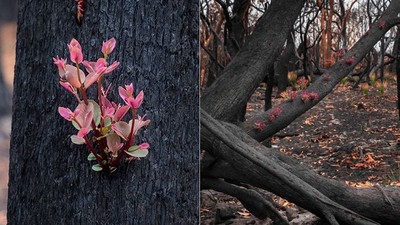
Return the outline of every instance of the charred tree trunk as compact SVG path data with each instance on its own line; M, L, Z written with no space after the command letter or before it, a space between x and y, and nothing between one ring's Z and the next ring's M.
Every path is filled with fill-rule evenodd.
M397 42L396 48L397 46L396 63L396 68L397 86L397 105L399 114L399 121L400 119L400 32L398 29L397 34L397 38L396 42ZM397 28L400 29L399 25Z
M263 80L269 68L274 62L279 53L294 22L299 14L302 7L305 1L284 0L280 1L273 1L269 7L267 13L258 22L251 36L248 37L246 42L238 55L236 55L218 79L208 88L204 92L201 100L202 106L206 111L211 112L213 116L231 121L238 121L238 115L245 106L251 95L258 86ZM282 17L282 12L287 12L289 11L293 12ZM274 34L269 36L265 39L265 33ZM227 106L234 106L232 108Z
M31 224L197 224L199 215L198 204L198 133L198 16L198 2L193 0L176 2L87 0L83 24L79 27L74 20L76 1L48 1L19 1L17 53L10 159L10 173L8 207L8 225ZM121 62L121 66L105 78L105 83L113 83L109 98L121 103L116 88L132 82L147 94L139 113L148 115L152 122L138 137L151 143L149 156L142 160L121 165L115 173L93 172L87 159L87 148L71 144L69 135L76 131L57 114L57 107L61 105L72 108L76 106L72 97L58 85L59 79L56 66L51 62L54 55L67 56L67 43L74 37L82 44L84 59L93 60L99 58L102 41L111 37L116 37L117 45L110 58Z
M286 46L280 57L276 67L276 73L277 75L276 80L278 88L278 95L283 92L287 90L286 89L289 84L288 77L288 73L291 62L289 61L295 57L294 50L295 52L295 47L291 32L290 32L287 38Z

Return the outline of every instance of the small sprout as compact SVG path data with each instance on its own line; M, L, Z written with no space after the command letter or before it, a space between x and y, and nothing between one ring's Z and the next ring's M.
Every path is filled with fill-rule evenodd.
M295 87L296 82L297 78L297 73L293 71L289 71L291 72L288 72L288 79L290 83L292 86L293 87Z
M344 56L345 52L346 52L345 49L341 49L337 51L336 56L336 57L340 58Z
M379 81L376 86L381 95L382 96L383 96L386 90L387 86L387 82L385 81L381 82L383 81Z
M347 58L345 60L346 64L350 65L354 63L356 59L355 59L354 55L353 57Z
M348 77L344 77L341 81L341 83L344 87L346 85L348 81Z
M371 86L375 86L375 85L377 81L376 75L374 74L373 74L369 77Z
M303 76L301 77L297 80L297 84L300 90L302 90L306 88L307 88L309 81Z
M318 93L313 91L314 92L310 92L310 95L309 93L311 100L316 101L320 98L319 97Z
M272 122L282 113L282 108L280 107L273 107L275 108L271 109L271 113L268 115L268 119L271 123Z
M289 94L290 101L294 101L295 98L296 100L298 93L295 91L291 91Z
M263 120L257 120L254 125L253 128L257 130L258 131L263 131L266 127L266 125Z
M283 92L279 95L287 101L291 101L290 102L294 101L294 100L297 96L297 92L295 91L290 90Z
M309 102L311 98L310 94L307 90L303 90L301 93L301 100L305 103Z
M367 96L369 93L369 87L368 83L363 83L360 85L363 95Z

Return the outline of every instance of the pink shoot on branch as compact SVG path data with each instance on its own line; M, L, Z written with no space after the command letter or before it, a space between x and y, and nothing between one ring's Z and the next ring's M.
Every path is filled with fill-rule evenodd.
M104 42L103 41L102 49L102 53L103 53L105 58L114 50L116 43L116 42L115 38L112 38L108 40Z
M136 109L138 109L141 105L143 101L144 96L144 92L143 91L139 91L141 92L136 96L136 98L132 96L132 97L127 99L127 104L133 108Z
M76 39L72 39L69 45L68 46L70 54L70 60L75 63L79 64L82 63L83 59L82 49L80 44L79 43Z
M294 101L297 97L297 91L291 91L289 94L290 101Z
M78 111L78 114L75 119L76 119L76 121L80 127L81 128L89 128L93 119L94 110L94 106L91 102L87 105L83 103L81 103L79 104L75 111Z
M298 85L300 89L305 89L308 85L309 81L308 83L308 80L303 76L301 77L297 80L297 85Z
M303 90L301 93L301 97L302 101L306 103L306 102L310 101L311 96L310 95L308 91L307 90Z
M59 72L59 74L64 74L66 69L66 59L59 58L59 56L56 56L56 58L53 57L54 64L57 65Z
M78 137L82 138L87 135L90 131L88 128L84 127L85 128L80 129L78 133L77 134Z
M351 58L346 58L345 60L346 64L350 65L355 62L356 59L353 57L349 57Z
M315 101L317 101L319 97L318 93L316 92L310 92L310 94L309 94L311 99Z
M59 82L61 86L65 88L66 90L72 93L75 93L76 92L76 88L75 88L71 85L69 84L71 83L65 82L59 81L61 82Z
M128 111L130 107L128 106L117 106L115 113L113 116L113 120L117 122L121 120L126 114Z
M79 111L80 110L76 110L73 112L68 108L62 107L58 107L58 111L61 116L65 119L69 121L71 121L78 115Z
M66 72L64 76L67 82L72 86L76 88L80 88L83 85L80 83L85 81L85 75L83 71L79 69L79 78L78 76L78 72L77 68L71 65L66 65Z
M341 49L337 52L336 56L339 58L343 57L345 53L345 49Z
M147 149L151 146L149 144L145 142L146 143L143 143L139 145L139 149Z
M136 96L136 99L133 95L134 89L133 90L133 85L132 83L129 85L125 85L125 90L122 86L118 88L120 97L124 100L124 102L132 108L137 109L141 106L144 96L144 95L143 91L139 91L141 92Z
M152 121L148 120L145 120L146 116L147 115L142 116L144 117L138 116L138 119L135 119L135 122L133 130L133 134L136 135L137 135L139 130L143 127L147 126Z
M271 113L268 116L269 121L272 122L282 113L282 108L280 107L275 107L271 109Z
M113 133L107 136L107 144L109 151L113 154L117 153L119 149L120 150L123 146L123 144L120 139L120 138L117 134Z
M128 140L131 129L132 124L132 120L128 122L130 123L129 124L123 121L120 121L115 123L111 125L111 129L114 131L122 138L126 141Z

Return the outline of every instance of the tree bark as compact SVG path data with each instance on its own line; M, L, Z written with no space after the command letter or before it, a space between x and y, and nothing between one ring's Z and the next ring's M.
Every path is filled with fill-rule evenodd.
M268 9L268 13L260 19L253 32L247 39L242 49L225 69L219 78L208 88L204 91L201 101L202 108L211 113L213 117L219 118L223 117L226 121L237 121L237 114L246 104L251 95L265 77L269 67L273 64L277 57L295 20L298 16L305 1L289 0L272 1ZM284 12L292 12L288 14Z
M31 1L19 1L19 13L15 80L9 179L8 225L36 224L197 224L199 216L198 200L199 194L198 147L199 124L198 103L198 16L198 1L125 1L87 0L83 24L78 26L74 19L77 2L57 0L49 2L35 0ZM116 37L117 45L109 60L118 60L122 64L119 68L105 77L105 84L113 84L109 98L122 103L115 88L132 82L136 88L145 92L145 100L138 114L147 114L152 123L140 133L139 139L150 143L149 155L142 160L123 164L113 173L91 171L87 148L71 144L69 136L77 131L56 112L59 106L74 108L76 104L72 96L59 86L57 69L51 58L57 55L67 58L67 44L74 37L81 43L85 59L96 60L100 55L102 41Z

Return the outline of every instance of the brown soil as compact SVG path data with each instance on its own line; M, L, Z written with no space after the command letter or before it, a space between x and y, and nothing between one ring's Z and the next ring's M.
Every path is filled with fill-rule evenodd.
M376 87L370 87L368 95L364 95L360 89L349 86L340 85L321 102L297 119L290 125L272 138L272 147L305 163L312 166L315 171L324 176L339 180L354 186L371 186L376 183L400 186L400 132L397 105L396 83L391 76L385 93L382 97ZM201 224L215 224L215 222L225 224L270 224L270 221L261 221L247 212L235 198L213 191L203 190L201 196ZM248 116L263 109L263 93L265 89L260 87L252 97L248 105ZM291 211L295 211L295 217L301 217L307 214L279 198L274 198L281 203L286 204ZM302 220L303 222L293 222L290 224L315 224L315 218ZM225 219L220 219L220 212L228 212L233 211ZM283 98L275 98L273 101L274 105L282 102Z

